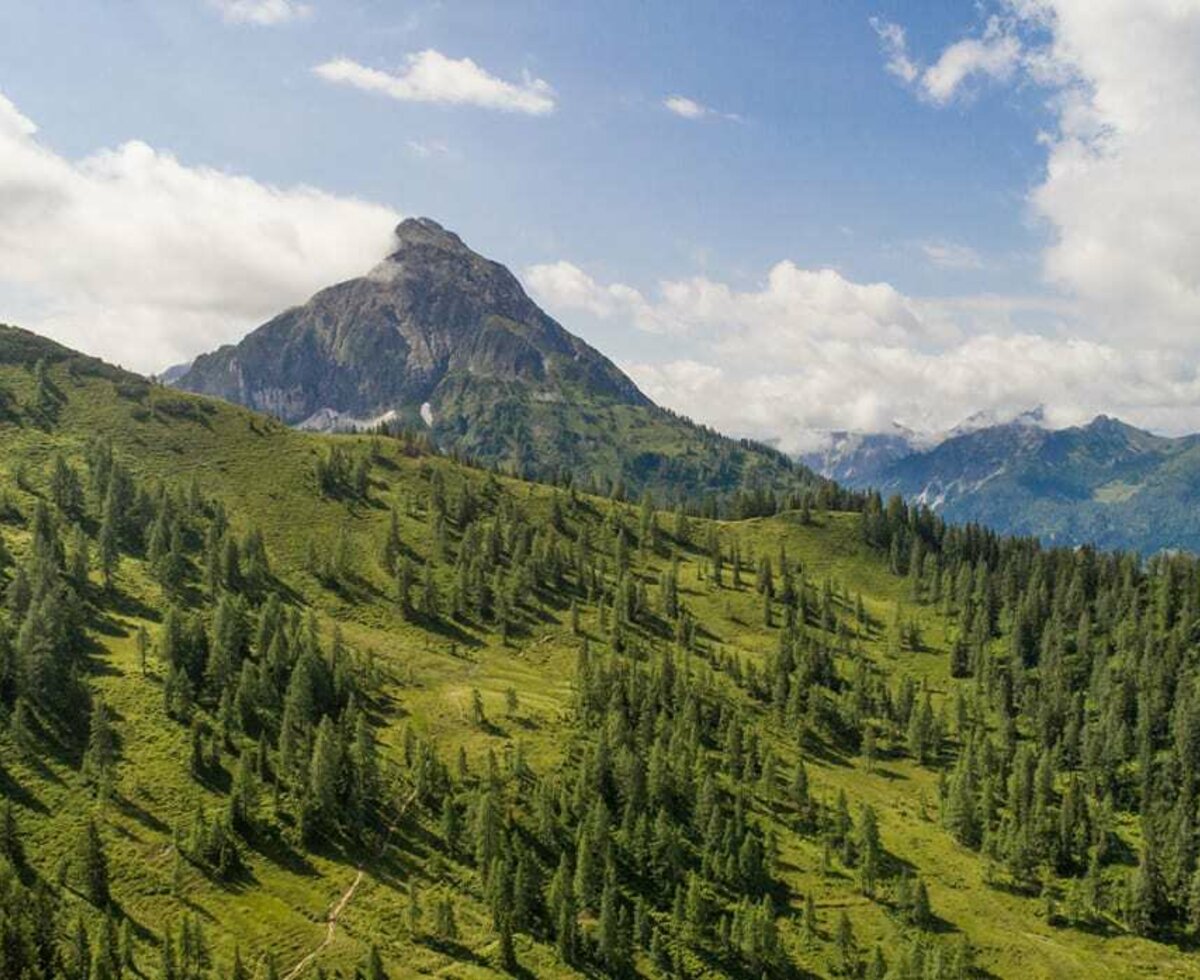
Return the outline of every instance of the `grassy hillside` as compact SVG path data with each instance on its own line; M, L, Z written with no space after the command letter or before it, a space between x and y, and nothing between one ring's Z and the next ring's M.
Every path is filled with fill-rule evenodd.
M649 511L466 469L397 439L309 436L237 407L164 389L8 328L0 329L0 577L7 589L0 783L16 831L0 822L12 868L3 883L5 950L31 940L32 920L55 923L63 965L85 945L104 976L108 946L130 946L137 975L164 975L163 937L170 934L176 975L235 976L235 952L245 976L373 975L372 949L388 977L877 975L876 948L894 976L1189 976L1198 972L1186 924L1167 919L1142 929L1133 903L1143 831L1135 816L1136 738L1115 759L1104 848L1087 902L1073 899L1080 871L1023 867L995 841L958 843L948 801L967 742L1014 745L996 771L1017 772L1020 746L1035 742L1038 694L1018 685L1019 713L997 713L989 661L1004 662L1033 614L1015 601L1023 586L996 578L996 630L977 633L976 580L947 545L927 563L897 541L893 512L890 551L858 514L819 512L724 523ZM78 595L82 637L42 650L14 582L43 575ZM96 901L86 844L91 819L106 857L111 902ZM307 662L314 676L310 726L296 722L296 673ZM1102 565L1077 599L1040 585L1060 605L1091 600L1119 566ZM1129 571L1129 580L1169 622L1193 621ZM1072 765L1069 746L1046 795L1061 812ZM197 623L204 626L200 669L192 680L184 648ZM364 737L376 748L375 776L365 792L357 754ZM972 670L951 677L951 648L970 637ZM113 510L113 467L130 475L130 504ZM241 674L259 684L253 709L241 712ZM1136 656L1116 643L1104 654L1117 673ZM105 535L119 541L110 584L104 580ZM197 811L208 829L229 817L231 842L197 827ZM1097 608L1097 637L1118 617ZM60 684L34 685L62 665ZM996 804L995 839L1009 813ZM1071 622L1071 656L1083 657ZM997 552L983 535L969 547Z

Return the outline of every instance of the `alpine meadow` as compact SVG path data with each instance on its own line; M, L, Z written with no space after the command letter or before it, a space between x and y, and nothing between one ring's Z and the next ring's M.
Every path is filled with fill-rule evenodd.
M991 0L955 5L892 0L612 3L169 0L151 4L0 2L0 980L809 980L1030 980L1200 977L1200 196L1200 0Z

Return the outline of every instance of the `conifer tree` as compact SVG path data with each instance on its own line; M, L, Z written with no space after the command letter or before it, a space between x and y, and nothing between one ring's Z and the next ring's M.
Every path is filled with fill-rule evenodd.
M857 953L852 926L848 915L844 909L839 916L835 939L839 966L841 973L846 976L853 976L857 969Z
M108 865L103 843L99 830L94 820L89 817L83 826L76 842L75 869L81 892L90 903L99 908L106 908L110 899L109 890Z
M308 802L318 825L326 830L333 830L339 817L338 788L342 773L342 756L337 735L332 721L329 716L324 716L318 726L309 765L308 792Z
M110 714L104 700L97 700L90 717L88 743L83 766L85 775L97 788L100 799L106 799L110 790L116 755L115 736L110 719Z
M371 949L367 951L367 959L362 971L365 980L388 980L388 974L384 973L383 962L383 957L379 955L379 947L372 942Z

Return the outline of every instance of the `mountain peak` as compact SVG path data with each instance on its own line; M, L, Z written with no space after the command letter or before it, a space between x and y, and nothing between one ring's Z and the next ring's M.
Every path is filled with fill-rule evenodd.
M259 327L238 344L199 358L177 382L180 388L226 398L275 415L291 425L335 417L376 421L390 412L404 424L427 425L421 407L427 404L435 419L476 418L481 409L505 398L517 406L495 424L510 427L485 447L480 437L468 447L475 456L511 454L510 444L528 437L511 420L514 412L532 419L530 406L575 404L649 406L649 401L614 364L539 309L506 267L473 251L460 237L430 218L414 217L397 224L393 251L364 276L332 285Z
M458 235L446 229L439 222L427 217L405 218L396 228L394 232L397 244L397 253L411 247L430 247L446 251L466 251L467 247Z

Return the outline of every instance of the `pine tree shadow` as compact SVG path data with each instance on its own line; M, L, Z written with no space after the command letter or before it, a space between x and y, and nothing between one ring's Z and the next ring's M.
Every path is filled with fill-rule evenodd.
M7 768L0 766L0 797L10 800L29 810L42 815L47 815L51 812L43 802L14 778Z
M451 958L457 962L469 963L481 969L492 967L490 961L459 941L433 937L423 937L417 941L434 951Z
M319 873L303 853L287 841L274 825L267 829L261 827L254 832L242 838L253 851L274 865L293 874L310 878L319 877Z
M842 768L852 768L847 756L834 748L822 740L811 737L805 739L802 751L806 760L810 759L820 764Z
M469 648L479 648L485 645L482 640L464 630L450 619L443 617L430 617L420 614L416 616L416 620L427 632L431 632Z
M123 816L136 821L148 829L165 835L169 834L171 829L166 823L124 794L118 794L113 797L112 801L114 806Z
M97 628L108 635L125 636L130 635L126 624L114 622L111 614L158 623L161 619L161 612L128 591L122 589L100 590L98 596L103 602L103 612L96 616Z

